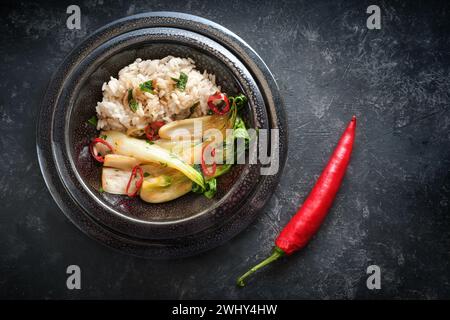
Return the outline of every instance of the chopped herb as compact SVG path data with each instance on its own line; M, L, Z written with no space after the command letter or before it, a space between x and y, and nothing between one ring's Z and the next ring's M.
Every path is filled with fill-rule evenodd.
M89 119L88 119L87 123L95 127L97 127L98 120L96 116L95 115L93 116Z
M149 145L153 145L154 143L154 142L150 140L146 140L146 141Z
M213 113L213 112L210 108L207 113L207 115L212 115Z
M199 104L199 102L195 103L191 108L190 106L190 113L189 117L190 116L194 113L196 108Z
M128 89L128 102L131 103L129 102L133 100L133 94L132 89Z
M146 172L144 172L144 177L149 177L150 175L150 173Z
M107 135L100 135L100 138L104 140L108 139L107 138Z
M228 97L229 102L231 107L230 108L232 111L235 107L237 111L238 110L242 109L245 104L246 104L248 100L246 96L242 94L240 94L238 95L233 97L233 96Z
M161 166L166 167L167 167L167 163L161 162L159 162Z
M104 191L104 190L101 185L98 190L99 193L103 193Z
M155 92L153 86L153 81L151 80L144 82L139 85L141 91L146 92L153 94L155 94Z
M132 111L132 112L136 112L139 106L137 102L133 97L133 91L132 89L128 89L128 100L129 106Z
M188 75L183 72L180 72L180 75L178 79L172 77L172 80L176 82L176 84L177 88L181 91L183 91L185 90L188 79Z
M235 122L234 127L233 136L235 139L240 138L248 141L250 138L249 134L242 119L243 118L237 117Z

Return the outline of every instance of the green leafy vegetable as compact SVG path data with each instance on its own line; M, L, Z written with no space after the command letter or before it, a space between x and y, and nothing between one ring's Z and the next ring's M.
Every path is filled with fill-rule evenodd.
M202 194L203 192L203 188L199 185L195 183L193 183L192 190L192 192L199 194Z
M88 119L87 123L95 127L97 127L98 120L96 116L95 115L93 116L89 119Z
M213 177L214 178L204 179L204 187L201 186L194 182L192 185L192 192L199 194L202 194L209 199L210 199L216 194L217 188L217 182L215 178ZM199 164L194 164L192 167L202 175L203 178L203 173L200 165Z
M128 89L128 100L129 106L132 111L132 112L136 112L139 106L137 102L133 97L133 91L132 89Z
M213 198L217 191L217 181L215 178L211 178L205 181L205 188L203 188L197 184L193 182L192 191L193 192L198 194L202 194L209 199Z
M170 176L164 176L164 184L160 186L165 187L167 187L171 185L172 183L172 177Z
M133 99L133 94L132 89L128 89L128 96L127 98L129 104Z
M208 198L209 199L213 198L217 191L217 180L214 178L212 178L205 181L205 191L203 192L204 196Z
M178 79L172 77L172 80L176 82L176 84L177 88L181 91L183 91L185 90L188 79L188 75L183 72L180 72L180 75Z
M245 141L245 149L248 149L250 140L250 136L248 132L244 122L240 116L237 116L235 122L233 129L233 140L242 139Z
M144 82L139 85L141 91L146 92L153 94L155 94L155 92L153 86L153 81L151 80Z
M236 116L233 128L233 134L231 142L223 142L223 152L225 153L229 143L236 143L236 139L245 139L245 151L249 146L250 136L248 132L244 122L240 116ZM228 164L218 165L215 173L214 178L218 177L226 173L231 169L232 165L231 163L226 163ZM236 159L243 155L241 154L237 154L237 148L234 148L235 152L234 157ZM240 150L242 154L242 150Z

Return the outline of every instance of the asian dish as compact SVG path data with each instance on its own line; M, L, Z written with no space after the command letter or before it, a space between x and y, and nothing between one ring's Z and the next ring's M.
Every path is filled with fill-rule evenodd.
M247 98L243 95L229 96L216 85L215 76L206 71L202 73L197 70L192 59L169 56L162 59L146 60L139 59L120 70L117 78L112 77L102 85L103 97L96 107L96 115L89 119L88 123L95 126L99 135L90 142L89 149L94 159L102 164L101 186L99 191L132 197L139 196L144 202L157 203L170 201L193 191L212 199L218 188L216 178L228 172L237 159L248 146L250 137L240 113L247 103Z

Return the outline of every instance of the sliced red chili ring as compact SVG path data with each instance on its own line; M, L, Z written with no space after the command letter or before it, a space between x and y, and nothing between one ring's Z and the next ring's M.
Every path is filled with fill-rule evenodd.
M129 197L135 197L142 186L143 182L144 176L142 168L138 165L136 165L133 169L126 187L126 192ZM139 172L140 178L137 180L135 184L136 190L132 193L129 192L130 187L133 180L137 175L138 171Z
M228 98L225 94L220 92L216 92L215 94L210 96L208 99L208 106L215 114L222 115L226 114L230 109L230 103Z
M99 162L103 163L104 161L104 157L103 155L99 155L97 150L95 149L95 145L98 143L100 143L108 147L108 149L112 152L114 152L114 150L112 146L106 141L104 139L98 138L94 138L96 139L93 139L89 146L89 149L91 154L94 158L96 160Z
M163 121L156 121L151 123L144 129L144 131L148 140L152 141L157 140L160 138L158 134L159 129L166 123Z
M211 171L210 171L205 162L205 158L204 155L205 149L209 146L207 145L205 146L204 146L202 150L201 165L202 170L204 174L204 175L209 176L214 176L214 175L216 172L217 167L216 162L213 162L212 166L211 167ZM215 157L215 148L212 148L211 152L211 156Z

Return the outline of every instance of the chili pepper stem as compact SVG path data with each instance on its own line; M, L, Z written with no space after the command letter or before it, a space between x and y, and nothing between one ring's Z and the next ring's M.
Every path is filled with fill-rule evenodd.
M278 259L284 255L285 254L283 250L275 246L270 256L258 264L253 267L248 271L240 277L237 280L237 286L242 287L246 286L244 280L252 274L258 270Z

